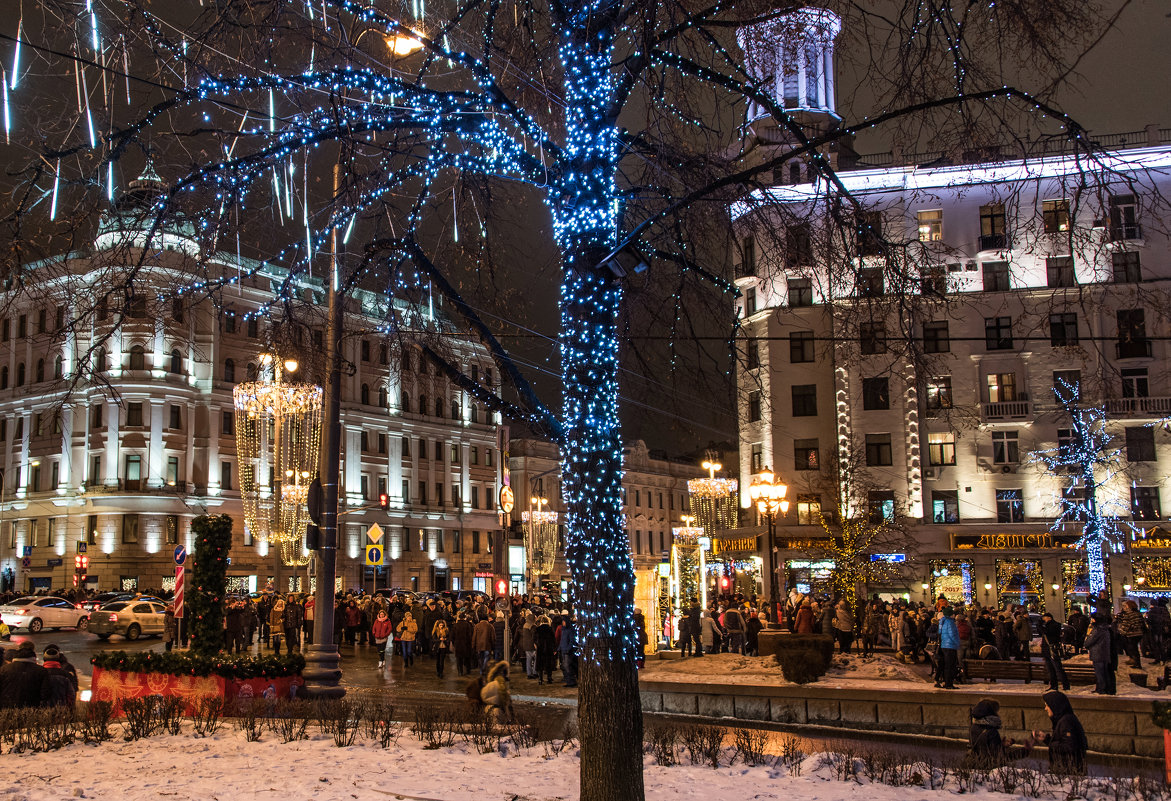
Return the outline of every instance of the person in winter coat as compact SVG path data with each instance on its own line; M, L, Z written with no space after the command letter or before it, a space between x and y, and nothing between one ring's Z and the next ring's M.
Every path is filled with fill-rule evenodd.
M854 615L846 599L842 599L836 606L831 624L838 643L840 652L844 654L850 653L854 635Z
M488 667L495 650L495 626L487 620L480 620L473 629L473 651L479 656L479 669L482 676L488 672Z
M1084 773L1088 742L1082 725L1074 712L1066 695L1059 691L1049 691L1042 695L1045 709L1052 722L1052 731L1047 734L1035 729L1033 733L1034 739L1045 743L1049 749L1050 771L1056 773Z
M171 651L178 635L178 621L175 615L174 604L169 604L164 611L164 633L163 635L165 651Z
M693 599L691 606L687 614L688 620L688 630L693 641L694 646L695 656L699 657L703 657L703 643L702 641L703 631L701 623L701 617L702 611L697 599Z
M451 646L451 635L445 619L441 616L436 618L432 628L430 639L431 646L436 662L436 669L438 678L443 678L447 656Z
M67 662L56 645L50 643L43 652L43 666L47 673L47 678L44 688L44 694L41 700L42 706L63 706L71 709L75 706L78 687L76 671L69 671Z
M535 635L536 625L536 619L531 611L525 610L524 619L520 632L520 646L525 658L525 665L526 677L530 679L537 679L536 670L536 660L537 662Z
M1113 631L1105 616L1100 613L1094 613L1093 622L1084 643L1094 669L1095 679L1095 694L1115 695L1116 691L1116 654Z
M728 636L728 653L743 653L745 621L741 612L734 606L730 606L723 616L723 626Z
M576 629L571 618L566 615L558 640L557 650L561 658L564 683L566 687L576 687L577 650Z
M746 623L745 636L745 646L747 655L755 657L759 655L759 633L767 626L766 613L762 612L756 615L750 614Z
M960 639L957 625L954 619L954 613L951 607L944 607L939 625L940 663L935 686L947 689L956 689L954 683L957 670Z
M1159 597L1147 611L1147 623L1150 653L1157 665L1165 661L1168 642L1171 638L1171 615L1168 611L1166 597Z
M414 647L418 629L418 625L411 612L405 612L403 617L396 629L401 646L405 667L412 667L414 659Z
M7 709L30 708L40 706L43 698L47 696L48 672L45 668L37 663L35 647L31 640L24 640L0 669L0 710Z
M809 599L802 600L795 617L795 628L797 634L813 634L813 612Z
M684 614L680 616L678 624L678 642L682 658L693 655L693 639L690 628L690 619L688 615Z
M1139 647L1145 633L1145 621L1133 600L1125 600L1123 604L1123 611L1118 614L1115 619L1115 626L1118 634L1121 638L1124 651L1130 659L1129 666L1141 669L1141 659Z
M225 615L225 650L240 653L243 649L243 636L244 624L242 603L233 602L228 605Z
M994 699L986 698L981 700L970 709L969 749L966 758L967 765L980 769L987 769L999 766L1010 760L1026 756L1031 748L1011 748L1013 740L1004 741L1001 732L1002 722L999 716L999 702Z
M1063 666L1062 661L1063 654L1061 640L1062 627L1054 618L1051 612L1047 611L1042 614L1043 623L1041 629L1041 648L1042 656L1048 671L1050 690L1057 690L1059 682L1062 689L1068 691L1071 686Z
M451 628L452 647L458 675L463 676L467 675L472 671L475 661L473 645L473 637L474 627L466 612L460 612Z
M380 648L378 667L380 668L384 667L387 656L388 644L394 632L394 627L385 611L380 610L372 626L371 632L375 643Z
M303 633L304 637L303 642L310 644L313 640L313 626L315 618L315 609L316 603L314 595L310 595L306 600L303 610Z
M495 717L496 722L503 723L511 721L514 715L509 686L509 665L507 661L501 660L493 665L486 676L485 682L480 691L480 699L489 713Z
M359 632L361 628L362 620L362 613L355 601L351 600L346 605L344 609L344 621L346 641L348 645L356 646Z
M862 625L862 657L872 656L881 632L881 626L884 615L879 602L871 602L865 609L865 615Z
M547 616L542 615L537 618L537 623L534 633L534 638L537 656L536 670L539 684L552 683L552 674L555 664L557 646L550 620Z
M503 611L497 611L494 619L492 623L494 630L494 644L493 657L494 661L498 661L508 658L504 652L505 642L504 634L508 626L508 622Z
M717 653L724 633L709 611L702 612L700 621L702 634L701 635L703 647L707 649L707 653Z
M287 600L283 624L283 630L287 647L287 652L291 654L295 644L299 649L301 644L300 640L303 621L303 609L296 599L291 596L291 600Z
M1032 628L1028 614L1022 610L1017 612L1013 625L1013 631L1017 650L1016 660L1021 661L1030 661L1030 652L1032 636Z
M277 597L272 606L268 616L268 622L270 637L275 653L279 654L281 649L281 639L284 629L284 618L286 603L283 598ZM291 645L289 652L291 654Z
M636 659L636 663L639 668L643 667L645 663L645 656L648 639L645 618L642 610L637 607L634 611L633 622L634 630L638 646Z

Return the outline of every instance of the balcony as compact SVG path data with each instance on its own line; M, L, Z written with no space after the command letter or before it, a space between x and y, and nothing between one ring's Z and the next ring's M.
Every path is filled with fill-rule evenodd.
M1136 397L1134 398L1106 399L1105 403L1107 414L1113 417L1146 417L1159 419L1171 416L1171 397Z
M1148 358L1152 357L1152 344L1151 340L1145 339L1140 340L1120 341L1116 343L1116 356L1118 359L1141 358Z
M753 262L746 264L737 264L735 267L735 279L746 278L752 278L757 277L757 264Z
M987 422L1026 419L1031 415L1031 405L1029 400L1015 401L990 402L981 404L981 413L983 421Z
M1109 229L1109 235L1110 241L1115 242L1142 239L1142 233L1141 226L1137 224L1126 224L1122 225L1111 225Z
M1004 250L1008 248L1008 240L1006 234L991 234L989 235L983 235L979 236L979 251L985 251Z

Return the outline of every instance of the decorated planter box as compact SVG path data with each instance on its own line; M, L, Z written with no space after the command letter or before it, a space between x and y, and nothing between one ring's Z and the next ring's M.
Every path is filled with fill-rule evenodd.
M228 679L218 675L200 676L109 670L94 666L91 690L93 700L112 702L115 714L120 714L124 700L153 696L178 697L186 700L186 713L191 715L202 698L222 696L229 702L257 698L276 700L297 697L304 683L301 675Z

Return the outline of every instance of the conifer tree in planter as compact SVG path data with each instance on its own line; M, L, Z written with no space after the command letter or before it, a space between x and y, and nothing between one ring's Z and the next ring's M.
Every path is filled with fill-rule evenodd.
M196 655L213 656L223 649L223 603L226 590L226 575L227 559L232 539L232 519L228 514L213 516L204 515L194 519L191 527L195 537L192 576L188 584L186 610L191 637L191 649Z

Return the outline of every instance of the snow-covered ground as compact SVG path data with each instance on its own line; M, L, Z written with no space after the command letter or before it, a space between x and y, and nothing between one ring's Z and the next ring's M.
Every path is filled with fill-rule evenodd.
M788 685L774 657L747 657L736 654L710 654L699 658L648 660L640 675L642 681L664 681L701 684L754 685ZM926 666L912 666L897 661L891 653L882 652L866 659L857 654L835 656L830 670L813 687L950 692L933 687ZM1163 677L1164 667L1145 660L1141 671L1120 664L1117 676L1118 696L1148 700L1171 697L1171 691L1158 692L1156 679ZM963 689L1001 693L1036 693L1047 686L1045 682L1000 681L992 683L977 679ZM1145 672L1148 677L1147 688L1140 687L1130 682L1130 673ZM1093 685L1073 685L1070 695L1092 695ZM1070 658L1066 663L1089 666L1088 656Z
M119 740L98 745L75 744L51 753L5 754L0 762L0 801L52 801L82 798L116 801L289 801L346 801L387 798L409 801L571 801L578 798L578 751L571 747L554 756L542 744L519 750L510 743L501 751L482 755L465 744L427 751L408 730L387 751L360 737L354 746L337 748L329 737L315 733L310 740L282 744L277 735L266 731L260 742L246 742L241 732L228 725L209 738L197 738L188 731L176 736L156 736L132 743ZM708 801L713 798L804 799L811 801L945 801L959 792L989 801L1019 798L980 788L958 788L953 777L941 789L927 790L925 776L932 775L937 786L942 774L922 765L906 771L913 786L896 787L868 782L858 761L859 778L848 781L816 755L792 760L800 765L799 776L783 767L726 766L733 749L724 748L724 766L658 766L651 755L645 757L646 798L650 801ZM1065 789L1048 786L1045 798L1065 799ZM778 740L771 740L770 750L779 751Z

